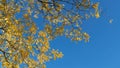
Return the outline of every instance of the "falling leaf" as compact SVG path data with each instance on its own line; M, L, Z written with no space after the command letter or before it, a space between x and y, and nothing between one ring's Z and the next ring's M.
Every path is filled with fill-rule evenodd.
M111 19L110 18L109 23L113 23L113 19Z
M98 9L99 3L96 3L92 5L93 8L97 10Z
M99 12L100 11L96 11L95 16L97 18L99 18L100 17Z

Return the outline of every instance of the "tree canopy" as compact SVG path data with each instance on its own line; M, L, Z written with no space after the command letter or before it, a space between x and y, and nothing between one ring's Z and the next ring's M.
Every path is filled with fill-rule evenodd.
M89 34L83 31L81 26L83 22L81 21L86 20L87 20L92 17L100 18L98 17L100 17L98 7L99 7L99 3L93 2L90 0L0 0L0 63L1 61L3 67L10 68L19 68L19 65L25 64L27 68L46 68L46 62L47 62L51 60L55 60L58 58L62 58L63 54L63 53L56 49L52 49L49 42L50 41L55 40L53 39L59 36L65 36L65 37L70 39L73 41L78 41L85 40L86 42L89 41ZM43 20L43 22L37 22L35 21L36 19L41 20ZM40 23L39 24L39 25L36 24Z

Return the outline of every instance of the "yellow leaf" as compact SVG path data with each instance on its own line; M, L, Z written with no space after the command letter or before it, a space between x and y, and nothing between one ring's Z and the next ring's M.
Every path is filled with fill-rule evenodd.
M93 8L97 10L98 9L99 3L96 3L92 5Z
M34 34L36 33L37 28L35 24L33 22L32 25L30 29L30 32Z
M54 60L56 60L56 58L62 58L63 56L62 52L58 52L57 50L52 50L52 53L54 57Z
M20 49L21 56L23 59L27 58L29 55L28 51L27 51L23 49L21 51Z
M46 68L46 65L44 64L43 63L42 68Z
M4 6L0 4L0 10L2 10L3 11L5 7Z
M98 18L100 17L98 10L95 14L95 17Z
M3 3L7 2L5 1L7 0L2 0Z
M4 62L3 61L2 66L8 67L9 65L9 63L8 62Z
M49 48L49 45L45 45L40 48L41 52L47 52Z
M83 35L85 39L85 41L89 41L90 36L86 33L83 33Z
M63 56L62 52L60 52L57 56L58 58L62 58Z
M31 52L32 50L32 45L31 47L29 44L28 49L30 49Z
M39 34L39 36L46 37L47 36L45 32L44 31L40 31Z
M16 10L16 12L21 12L19 11L21 10L19 6Z
M17 61L18 59L18 55L15 55L13 58L14 61Z
M45 31L49 34L53 33L52 32L52 27L51 26L47 24L45 27Z
M29 19L29 15L27 14L25 14L23 15L25 19Z
M49 57L43 53L39 55L38 58L40 63L42 64L50 59L49 58Z

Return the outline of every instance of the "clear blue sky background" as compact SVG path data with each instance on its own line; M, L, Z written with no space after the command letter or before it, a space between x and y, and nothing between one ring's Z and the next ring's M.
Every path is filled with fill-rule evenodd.
M55 61L51 61L47 63L47 68L120 68L120 0L98 0L100 3L100 7L102 8L101 17L99 19L93 20L95 19L91 19L87 22L84 22L84 24L82 26L84 30L84 31L88 32L91 36L90 41L89 43L79 42L80 43L71 42L70 40L63 37L62 38L58 38L52 42L51 41L51 46L57 49L58 49L64 53L64 57ZM111 24L109 23L109 19L113 19L113 23Z
M58 49L64 53L64 57L55 61L53 60L47 63L47 68L120 68L120 0L97 0L97 1L101 2L100 3L100 7L102 8L101 16L100 18L95 20L96 19L91 19L83 24L82 26L84 30L85 31L89 33L91 37L89 42L87 43L83 42L83 41L78 43L72 42L70 42L72 41L63 37L57 38L53 41L51 43L51 47ZM109 22L110 19L113 19L113 23L111 25ZM96 0L92 0L92 1L96 1ZM1 68L1 65L0 67Z

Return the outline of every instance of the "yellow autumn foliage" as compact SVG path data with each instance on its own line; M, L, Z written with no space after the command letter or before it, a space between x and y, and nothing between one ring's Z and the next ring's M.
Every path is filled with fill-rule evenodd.
M1 32L0 33L0 53L1 51L0 57L2 65L2 67L9 68L17 68L21 67L19 65L23 64L23 63L29 67L27 68L38 68L36 67L46 68L46 62L50 61L51 60L56 60L57 58L61 58L63 57L63 53L59 51L52 48L50 44L52 40L59 36L64 36L71 39L72 40L76 41L80 41L84 39L86 41L88 41L90 37L85 31L83 34L81 27L81 20L89 16L89 12L87 11L86 13L86 9L89 9L91 5L92 7L95 11L95 17L98 18L100 17L100 14L98 10L99 6L99 4L97 3L91 4L89 0L83 0L77 3L73 2L74 3L71 3L68 1L65 2L69 4L68 5L71 5L71 8L73 8L72 5L75 4L74 7L78 7L75 11L65 6L68 6L60 1L52 0L54 1L48 0L0 0L0 31L3 31ZM83 12L79 13L80 10L81 12L81 9L85 11L83 14ZM44 20L44 21L41 20L45 19ZM80 4L81 2L81 6ZM37 17L37 21L36 19Z

